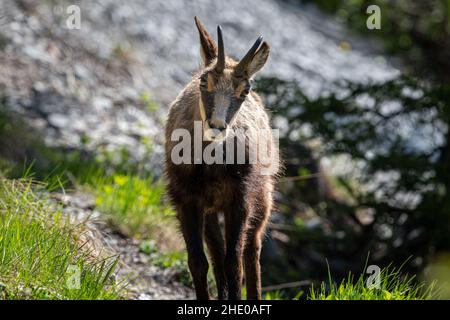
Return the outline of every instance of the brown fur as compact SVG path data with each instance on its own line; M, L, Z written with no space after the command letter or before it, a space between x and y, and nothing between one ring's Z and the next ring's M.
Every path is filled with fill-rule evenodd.
M193 134L194 120L200 120L199 103L201 96L199 76L213 68L216 60L211 60L212 52L201 54L207 57L205 64L211 63L195 74L170 107L166 130L166 172L169 183L169 194L172 202L175 206L188 253L188 262L198 299L210 299L207 283L208 260L204 252L203 242L206 242L216 281L219 299L240 299L243 274L245 272L248 299L261 299L260 266L259 262L262 240L271 211L273 202L272 198L276 168L272 175L261 175L261 169L265 166L259 162L252 164L185 164L175 165L171 160L171 150L178 143L171 141L171 133L178 128L185 128ZM251 134L258 135L261 130L270 130L269 118L258 95L252 91L246 97L230 124L233 129L249 130ZM225 70L214 86L226 86L242 92L241 81L232 76L236 62L227 57ZM224 213L225 229L225 240L222 234L218 218L219 213ZM217 50L208 33L209 39L200 41ZM275 144L270 140L269 152L278 153ZM237 141L244 144L248 153L248 142ZM202 38L207 30L199 30ZM271 165L278 169L278 160ZM237 139L231 135L225 139ZM207 146L210 142L204 142L203 147ZM208 88L212 85L208 79Z

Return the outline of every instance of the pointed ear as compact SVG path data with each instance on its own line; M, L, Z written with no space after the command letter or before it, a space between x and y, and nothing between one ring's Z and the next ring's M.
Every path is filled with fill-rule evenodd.
M258 50L254 55L252 59L247 66L246 70L249 77L251 77L263 67L267 61L269 54L270 48L267 42L263 42L259 49Z
M217 46L215 42L208 32L206 30L204 26L200 20L196 16L194 19L199 32L200 40L200 49L203 65L206 66L210 64L217 56Z

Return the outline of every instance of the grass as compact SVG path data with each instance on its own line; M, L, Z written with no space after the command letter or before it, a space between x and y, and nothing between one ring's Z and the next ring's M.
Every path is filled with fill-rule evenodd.
M111 280L111 276L116 266L117 259L110 257L105 258L96 256L84 248L87 242L82 242L83 225L72 225L62 213L61 206L49 200L42 191L45 186L34 183L30 180L13 180L1 179L0 185L0 299L119 299L122 290L121 285ZM75 276L78 269L79 273L79 284ZM68 285L75 282L75 287Z
M95 195L97 208L108 215L109 220L113 228L128 236L140 239L151 239L155 240L159 248L164 248L168 250L179 248L176 226L175 213L164 199L165 187L161 181L156 181L151 177L140 177L136 175L114 174L110 175L100 175L95 177L91 177L90 181L85 186Z
M275 291L271 291L264 294L263 295L263 299L266 300L290 300L290 297L282 290L277 290ZM304 292L303 291L299 291L292 299L293 300L297 300L301 299L304 294Z
M350 272L347 278L338 283L332 281L330 273L328 282L322 282L320 286L316 289L312 286L308 295L308 300L426 300L436 298L437 294L434 291L434 283L428 285L423 282L418 282L415 276L401 275L401 268L388 267L381 270L380 275L380 284L379 288L368 286L366 277L362 274L356 279Z

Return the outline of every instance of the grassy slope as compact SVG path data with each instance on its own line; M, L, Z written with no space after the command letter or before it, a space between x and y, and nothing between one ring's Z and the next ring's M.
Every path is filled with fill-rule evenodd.
M112 258L105 259L93 256L81 248L84 244L80 242L80 236L83 231L83 226L72 226L61 213L61 208L56 203L50 203L44 194L40 192L42 186L36 185L29 181L10 180L2 179L0 185L0 299L114 299L119 297L120 287L109 279L111 274L115 267L116 259ZM79 287L76 278L77 268L80 272Z

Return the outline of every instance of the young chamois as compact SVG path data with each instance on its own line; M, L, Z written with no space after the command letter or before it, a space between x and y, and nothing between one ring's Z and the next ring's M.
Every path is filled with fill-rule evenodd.
M204 252L204 239L207 245L215 277L219 299L240 299L244 268L248 299L261 299L260 259L261 243L272 208L274 183L278 168L278 149L272 135L269 118L258 95L251 91L251 79L266 63L269 53L269 45L260 37L239 63L225 55L221 26L217 28L218 46L196 16L195 22L199 32L202 63L201 69L197 72L171 105L166 128L166 172L169 184L169 195L177 213L188 254L188 265L193 278L197 299L209 299L207 280L208 260ZM214 145L214 157L226 155L226 162L207 163L198 160L194 142L189 140L188 149L184 149L177 154L177 128L195 137L196 131L194 123L200 124L200 153ZM260 137L265 137L262 144L270 155L263 163L259 157L251 159L250 151ZM224 213L224 242L218 215ZM173 161L177 155L188 161ZM217 147L223 148L224 154Z

